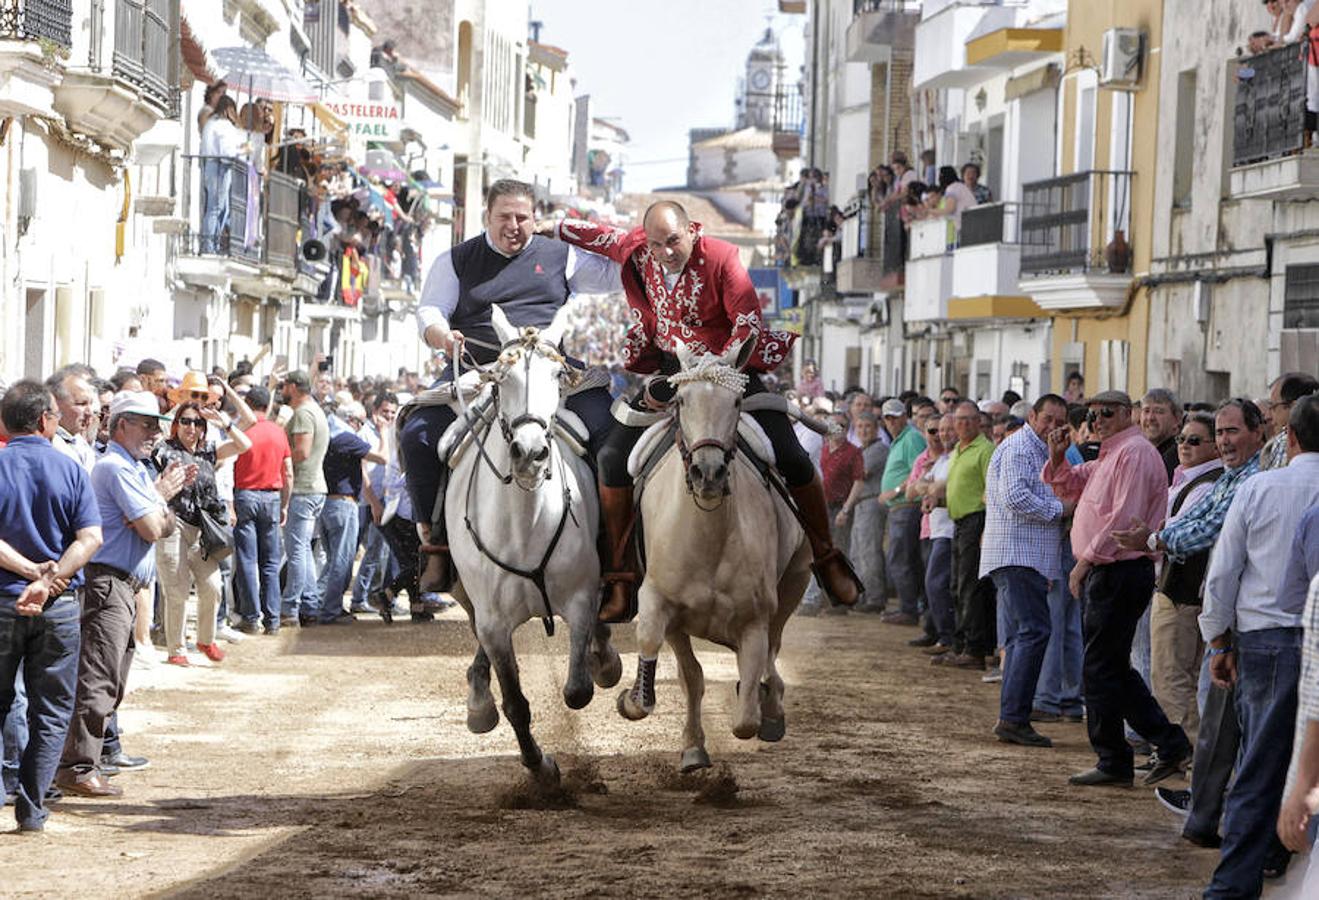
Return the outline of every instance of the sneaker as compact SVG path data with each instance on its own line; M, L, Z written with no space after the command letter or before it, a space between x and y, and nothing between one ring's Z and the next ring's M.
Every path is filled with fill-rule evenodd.
M976 670L984 671L986 667L984 657L963 653L952 660L949 664L957 668Z
M1173 758L1166 759L1153 753L1150 758L1153 763L1145 777L1143 783L1147 786L1152 786L1174 776L1184 774L1190 755L1189 751Z
M919 617L898 610L883 613L880 617L881 623L908 626L914 626L919 624Z
M159 663L158 649L154 645L148 644L136 644L131 665L136 668L147 669L154 669Z
M943 653L931 656L930 660L930 664L934 666L951 666L958 657L950 648Z
M244 635L226 623L216 628L216 639L232 644L240 643L243 639Z
M225 657L224 651L215 643L209 644L199 644L198 649L210 660L217 663L223 661Z
M907 641L907 646L915 648L928 648L938 644L937 638L927 635L923 635L920 637Z
M281 628L301 628L301 621L298 615L281 615L279 622Z
M238 632L244 635L258 635L262 633L262 629L259 623L255 621L251 622L244 620L236 627Z
M932 657L936 657L950 653L953 649L951 645L945 644L941 642L938 642L923 649L924 653Z
M360 603L351 603L348 611L353 614L364 614L373 613L376 611L364 602Z
M992 731L1000 742L1036 747L1053 747L1051 739L1038 733L1028 724L1013 723L1000 720Z
M190 663L188 659L185 655L172 655L167 657L166 662L167 664L182 667L190 667Z
M1142 776L1146 775L1158 765L1158 756L1157 751L1152 753L1143 761L1134 765L1134 771Z
M1191 804L1191 792L1187 790L1180 790L1163 787L1156 787L1153 792L1162 806L1175 814L1185 817L1189 816Z
M264 626L261 633L265 636L277 636L280 630L280 626Z
M1001 683L1003 679L1002 671L1000 667L995 665L986 672L980 680L984 683Z
M439 594L429 594L423 594L422 600L423 608L429 611L438 613L443 612L455 606L457 602L445 598Z

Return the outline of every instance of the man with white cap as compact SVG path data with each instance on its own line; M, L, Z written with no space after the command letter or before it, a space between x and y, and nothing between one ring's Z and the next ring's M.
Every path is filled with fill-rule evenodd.
M110 405L110 444L91 472L91 482L102 521L103 543L87 566L81 622L81 655L78 667L75 708L56 783L66 792L92 797L119 796L123 790L109 783L98 770L107 722L123 699L126 679L133 656L134 593L156 577L153 543L173 533L177 523L168 502L196 476L196 467L172 463L154 480L147 461L160 436L162 419L156 397L149 392L117 392Z
M364 463L384 464L387 460L358 434L367 420L364 406L349 395L345 400L336 396L339 404L335 415L329 418L329 441L322 466L327 488L326 502L318 520L318 533L326 555L326 563L320 575L317 593L322 597L318 622L325 624L353 622L352 614L344 612L343 599L350 580L358 543L360 520L358 504L364 480Z
M919 623L919 602L924 574L920 554L920 523L922 514L919 504L906 498L905 484L919 455L926 447L925 437L909 423L907 407L900 399L890 398L881 405L882 422L891 439L891 443L880 485L881 492L876 501L887 506L887 571L897 590L900 608L885 615L885 621L896 624L914 625ZM876 598L871 601L882 607L886 598Z

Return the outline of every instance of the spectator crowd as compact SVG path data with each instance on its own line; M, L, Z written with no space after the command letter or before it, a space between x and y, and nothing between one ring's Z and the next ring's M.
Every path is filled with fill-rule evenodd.
M1267 398L1184 404L1169 389L1151 389L1137 403L1115 389L1088 396L1080 373L1069 374L1066 394L975 402L949 386L934 397L827 392L809 361L787 397L834 426L824 438L799 423L799 437L821 471L837 545L849 547L867 598L849 614L877 614L883 623L920 629L908 643L950 679L970 674L1000 691L994 738L1036 753L1053 746L1049 730L1085 726L1096 764L1069 779L1079 790L1150 785L1163 806L1184 818L1183 837L1221 852L1207 896L1254 896L1313 840L1310 794L1319 784L1319 382L1300 372L1279 377ZM43 382L19 381L0 400L0 687L5 791L21 830L40 830L59 796L119 797L116 775L149 763L125 751L116 715L134 666L222 665L228 645L292 628L348 626L362 613L427 622L450 601L419 591L417 528L393 441L395 418L420 387L416 373L359 382L300 370L259 380L245 362L231 372L177 372L149 358L104 380L86 365L66 365ZM850 613L824 605L814 589L801 606L802 615ZM602 352L587 333L578 352Z
M1276 379L1267 398L1184 404L1169 389L1151 389L1137 403L1115 389L1086 397L1083 376L1069 375L1066 396L1046 394L1029 403L1010 390L1000 401L974 402L948 387L935 399L910 393L878 400L855 388L841 396L823 390L810 361L790 396L808 412L835 425L824 440L799 424L799 436L821 469L838 545L848 547L867 594L849 614L874 613L885 623L921 629L908 643L951 677L968 672L1000 691L995 739L1036 752L1053 746L1047 730L1085 725L1095 765L1069 778L1078 789L1151 786L1159 803L1183 818L1182 837L1221 854L1205 897L1254 897L1314 840L1319 776L1319 379L1295 372ZM799 614L848 614L847 608L826 608L813 589ZM1319 867L1311 868L1301 895L1319 895Z
M418 590L417 529L393 441L393 419L419 387L417 374L400 370L397 379L337 380L325 372L275 372L263 384L245 362L230 372L171 371L147 358L104 379L87 365L66 365L43 382L24 380L9 386L0 399L0 706L4 796L14 806L20 831L40 831L60 796L116 797L124 792L112 777L150 764L125 752L116 715L134 667L222 665L228 645L294 628L349 625L362 613L427 622L453 602Z

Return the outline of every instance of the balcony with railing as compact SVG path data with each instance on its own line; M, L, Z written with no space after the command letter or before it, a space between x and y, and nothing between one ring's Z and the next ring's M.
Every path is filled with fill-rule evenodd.
M863 192L844 211L846 218L842 227L843 256L837 265L836 290L843 294L866 294L892 291L902 287L904 273L903 230L896 205L885 210L875 208Z
M915 31L921 16L921 3L917 0L853 0L853 17L846 31L846 59L851 62L874 63L886 63L890 61L894 50L911 50L915 43Z
M174 251L176 268L183 279L194 283L220 285L248 281L266 288L282 286L287 294L300 273L308 274L312 286L328 272L328 268L308 269L301 252L300 236L310 213L308 193L303 181L278 172L258 175L246 159L225 157L188 157L189 164L196 172L197 210L182 234L176 236Z
M91 67L68 70L55 92L54 107L74 129L112 147L125 150L159 120L177 116L178 65L170 48L177 42L179 33L177 5L167 0L116 0L91 18ZM113 34L113 47L109 54L102 53L102 36ZM108 56L109 66L102 62Z
M1020 4L1011 0L992 2L985 0L953 0L953 2L924 4L921 19L914 32L915 58L912 79L913 87L923 90L966 88L993 75L992 69L968 61L967 42L977 35L1008 28L1015 24Z
M956 246L953 219L943 217L912 221L909 232L909 258L906 264L906 285L904 297L904 319L908 321L946 320L948 316L948 304L952 296L953 262L952 249Z
M948 306L948 319L955 320L1013 318L1027 318L1041 315L1043 311L1020 289L1021 255L1021 205L1017 203L994 203L975 206L963 212L956 248L953 252L952 294Z
M1289 201L1319 199L1319 150L1306 149L1305 128L1307 63L1304 54L1305 43L1284 46L1235 61L1236 88L1232 127L1233 141L1230 193L1232 197Z
M799 85L779 85L775 91L772 126L772 147L775 154L780 160L790 160L800 156L804 118L801 90Z
M1020 267L1023 287L1044 309L1065 309L1122 306L1130 286L1131 250L1129 239L1132 173L1121 171L1085 171L1023 185L1020 219Z
M62 77L64 60L68 58L72 42L72 0L0 0L0 116L53 115L52 90Z

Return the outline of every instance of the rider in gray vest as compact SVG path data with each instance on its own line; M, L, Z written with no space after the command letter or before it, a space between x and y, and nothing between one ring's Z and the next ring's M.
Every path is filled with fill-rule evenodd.
M499 304L513 325L546 328L572 293L608 293L622 290L618 267L609 260L535 235L534 190L530 184L507 179L494 182L487 192L484 220L486 231L436 258L425 281L417 314L420 335L429 348L443 351L452 359L457 344L479 364L493 363L499 355L491 318L491 305ZM410 413L400 431L400 449L426 561L421 581L422 591L447 590L452 584L444 519L445 474L435 452L443 434L456 417L447 405L418 407ZM611 427L610 395L604 387L577 392L565 404L582 419L590 434L589 449L592 460ZM437 383L452 381L452 361Z

